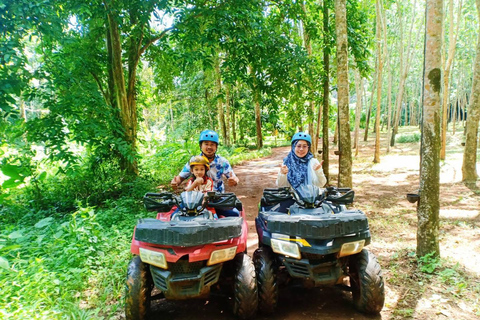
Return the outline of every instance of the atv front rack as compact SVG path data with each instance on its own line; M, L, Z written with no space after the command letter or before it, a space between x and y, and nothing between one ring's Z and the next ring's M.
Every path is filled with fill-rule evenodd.
M171 210L173 206L178 204L178 202L175 198L172 193L163 192L165 193L146 193L143 199L144 206L148 211L167 212Z
M292 200L293 198L291 193L290 188L286 187L282 188L270 188L264 189L263 196L261 200L261 205L264 206L271 206L283 201L288 200Z
M167 212L171 210L175 204L178 208L180 201L178 197L173 194L168 192L162 193L146 193L143 199L144 206L148 211ZM234 193L221 193L212 191L205 194L205 206L213 208L237 208L240 212L242 209L242 203L238 199Z
M327 187L326 189L327 195L326 200L334 203L343 205L352 204L354 201L355 191L349 188L345 188Z

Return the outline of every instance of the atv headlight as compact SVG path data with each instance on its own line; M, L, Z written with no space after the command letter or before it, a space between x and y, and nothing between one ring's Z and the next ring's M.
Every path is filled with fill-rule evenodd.
M301 254L298 245L295 243L284 241L279 240L275 239L271 239L271 243L272 249L275 253L283 254L283 255L298 259L302 258L301 257Z
M164 254L160 252L150 250L143 248L139 249L140 253L140 257L142 261L142 262L146 263L165 269L167 269L167 262Z
M341 257L355 254L359 252L363 249L365 241L366 240L361 240L357 241L346 243L343 244L339 253L339 257Z
M231 260L235 257L237 249L237 246L236 246L225 249L217 250L216 250L212 252L210 258L207 263L208 266L222 262Z

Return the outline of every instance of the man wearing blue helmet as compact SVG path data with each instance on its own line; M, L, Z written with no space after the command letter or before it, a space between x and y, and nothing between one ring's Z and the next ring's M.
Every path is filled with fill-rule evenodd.
M229 186L236 186L239 181L227 159L216 154L219 141L219 136L215 131L209 130L205 130L201 132L199 139L199 145L201 150L201 154L209 160L210 168L208 175L214 182L213 190L220 192L225 192L225 187L223 177L227 177L227 182ZM187 163L179 174L172 179L171 184L174 188L178 187L181 183L183 181L190 176L190 165Z
M300 185L311 184L315 185L321 188L326 184L326 178L323 172L322 165L313 155L310 151L312 141L309 133L299 132L293 136L291 143L291 150L285 159L280 169L277 180L277 187L289 187L298 188Z

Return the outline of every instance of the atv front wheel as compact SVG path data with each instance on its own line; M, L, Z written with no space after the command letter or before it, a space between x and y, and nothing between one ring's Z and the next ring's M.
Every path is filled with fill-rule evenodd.
M362 312L372 314L377 314L382 310L385 298L384 289L384 283L381 268L374 254L365 249L364 249L359 253L351 256L350 259L349 274L353 300L355 307Z
M239 253L235 258L234 292L234 302L233 311L234 315L241 319L247 319L253 317L256 313L258 305L258 296L255 269L251 259L249 256L243 253Z
M126 286L125 299L125 314L127 320L145 320L150 312L151 291L153 287L153 283L148 265L142 262L139 256L135 256L128 265Z
M272 250L268 247L263 247L255 250L253 257L257 279L258 289L258 307L260 312L264 314L272 314L275 310L277 305L278 299L277 269L275 265Z

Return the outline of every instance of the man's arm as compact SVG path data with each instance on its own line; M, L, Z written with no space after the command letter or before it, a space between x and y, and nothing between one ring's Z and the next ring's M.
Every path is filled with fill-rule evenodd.
M171 184L171 186L175 189L187 178L190 176L190 166L188 162L187 162L180 173L172 179Z

